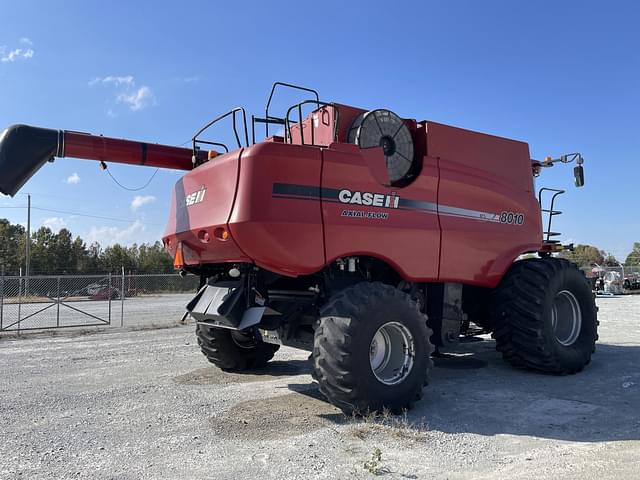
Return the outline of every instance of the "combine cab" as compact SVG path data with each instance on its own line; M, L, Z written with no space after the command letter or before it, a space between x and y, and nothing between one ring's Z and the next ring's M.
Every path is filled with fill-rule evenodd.
M13 195L46 161L62 156L187 170L174 187L171 212L163 242L177 269L201 277L201 289L186 308L197 323L197 338L207 359L224 370L240 371L262 367L283 344L310 351L320 391L333 403L348 413L387 409L399 411L420 398L429 373L433 348L445 349L457 343L473 322L494 335L498 351L514 366L555 374L577 373L589 362L597 336L596 306L588 282L574 265L551 255L565 248L550 229L558 190L552 191L551 206L542 206L544 190L537 199L533 180L545 167L575 161L576 185L583 184L582 158L578 153L534 162L525 143L427 121L405 119L386 109L369 110L321 101L316 91L277 82L271 92L264 116L247 118L243 109L235 109L213 120L195 135L190 149L119 140L73 132L17 126L6 129L0 141L0 191ZM290 107L282 116L272 114L271 101L280 88L293 88L312 97ZM224 119L232 123L234 146L203 140L206 129ZM266 139L256 142L256 134L264 126ZM536 257L518 261L523 254ZM549 218L543 230L542 215Z

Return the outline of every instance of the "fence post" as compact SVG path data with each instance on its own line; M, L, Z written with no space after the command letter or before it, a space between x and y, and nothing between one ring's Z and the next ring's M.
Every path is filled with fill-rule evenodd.
M112 286L112 275L110 271L108 274L108 293L109 291L108 298L108 322L110 326L111 324L111 314L112 308L111 310L112 304L112 297L111 292L113 291Z
M19 281L18 308L18 312L17 327L18 335L20 332L21 313L22 293L22 268L20 268L19 273Z
M61 291L60 293L61 280L60 276L57 276L57 310L56 327L60 327L60 311Z
M4 281L5 283L4 274L4 265L2 265L0 275L0 331L4 330L3 329L3 321L4 301Z
M123 327L124 321L124 302L125 296L124 292L125 282L125 270L124 266L122 266L121 275L121 288L120 292L121 300L121 322L120 326Z

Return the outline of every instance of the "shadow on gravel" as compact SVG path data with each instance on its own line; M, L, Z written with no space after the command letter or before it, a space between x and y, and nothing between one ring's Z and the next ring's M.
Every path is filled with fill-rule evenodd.
M466 354L462 355L460 354L440 353L433 358L434 367L438 368L453 369L475 369L487 367L489 362L477 359L471 354Z
M512 368L503 361L497 353L477 344L472 346L475 359L488 363L488 368L469 371L457 371L453 369L434 369L431 384L425 390L425 396L408 415L410 419L426 418L430 429L447 433L473 433L489 436L500 434L518 435L581 442L598 442L640 439L640 346L599 344L590 364L581 372L575 375L562 376L546 375Z
M407 415L408 424L427 424L429 431L448 433L471 433L487 436L505 434L581 442L602 442L640 439L640 346L629 346L598 344L596 354L584 371L575 375L563 376L546 375L512 368L500 359L491 340L468 347L474 351L463 354L462 359L436 358L430 384L425 388L424 397ZM323 415L328 403L313 384L289 384L297 397L305 396L313 399L319 410L309 409L306 414L314 417L322 416L336 424L343 424L345 417L341 415ZM279 404L275 407L281 415L286 415L288 406Z
M225 372L212 365L204 368L198 369L188 373L174 377L174 382L183 385L211 385L220 384L243 383L261 381L267 381L271 378L309 374L311 373L311 367L308 361L304 360L300 360L280 361L276 360L268 363L266 367L241 373L237 373Z

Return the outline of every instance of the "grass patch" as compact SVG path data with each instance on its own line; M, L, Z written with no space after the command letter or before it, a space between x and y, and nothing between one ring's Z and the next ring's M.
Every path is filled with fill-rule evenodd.
M390 436L397 439L415 442L426 442L429 430L423 418L418 422L409 420L406 410L400 415L393 415L390 411L386 410L381 413L372 413L365 416L355 416L351 417L350 425L348 431L354 437L364 441L378 435L382 434Z

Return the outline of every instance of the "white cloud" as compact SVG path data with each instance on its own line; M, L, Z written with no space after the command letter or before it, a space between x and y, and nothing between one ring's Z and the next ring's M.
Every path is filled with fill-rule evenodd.
M141 243L147 240L141 236L146 230L145 226L138 220L125 228L101 226L103 227L92 226L86 237L87 245L95 242L99 242L101 246L106 247L118 243L123 245L127 245L133 243Z
M143 86L136 90L137 91L120 93L117 98L117 102L127 104L132 111L137 111L155 102L155 98L149 87Z
M141 207L147 204L150 204L155 202L156 201L156 197L149 195L147 196L135 196L131 204L131 209L132 211L136 211Z
M33 49L29 48L18 48L11 50L7 52L6 47L2 47L0 50L0 61L4 63L9 62L13 62L20 59L29 59L33 57L35 53Z
M66 223L63 218L59 217L51 217L43 220L42 225L51 229L52 231L57 232L66 227Z
M150 105L155 104L155 98L149 86L143 85L137 88L135 78L130 74L125 76L115 76L97 77L87 83L92 87L97 85L110 86L117 88L115 99L116 103L127 105L131 111L138 111ZM111 107L107 113L111 118L117 116Z
M202 78L198 75L194 75L196 76L184 77L183 80L186 83L192 83L199 82L201 79Z
M71 185L75 185L79 183L80 181L81 180L79 175L75 172L67 178L65 182L66 183Z
M135 82L133 76L129 75L125 76L115 76L97 77L89 82L89 86L93 86L99 84L113 84L116 86L126 85L129 86L133 86Z
M20 43L24 45L32 46L33 44L33 42L27 37L23 37L20 39Z

